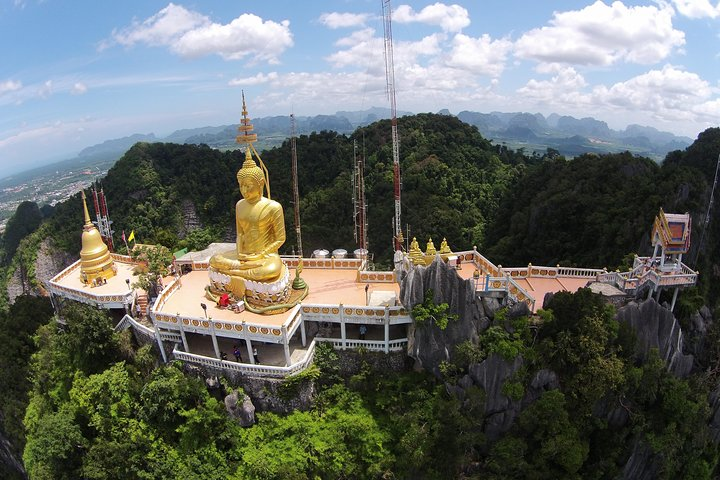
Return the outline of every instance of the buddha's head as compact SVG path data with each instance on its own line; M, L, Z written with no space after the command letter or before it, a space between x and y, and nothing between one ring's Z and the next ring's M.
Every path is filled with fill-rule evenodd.
M246 157L241 169L237 172L237 178L242 197L251 202L259 200L263 193L263 189L265 185L265 177L262 170L255 162L252 157L249 147L246 151Z

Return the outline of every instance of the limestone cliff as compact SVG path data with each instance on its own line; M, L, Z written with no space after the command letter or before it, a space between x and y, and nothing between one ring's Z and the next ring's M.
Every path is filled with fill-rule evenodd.
M489 318L500 306L497 301L485 304L476 298L473 281L462 279L454 268L448 265L438 255L431 265L411 268L401 285L400 298L402 303L407 310L422 302L426 291L432 290L435 304L448 303L450 312L458 315L458 320L449 322L445 331L430 325L424 325L414 328L409 334L408 354L416 360L416 366L430 371L439 376L438 368L441 362L453 358L455 346L467 340L477 344L479 333L486 329L490 322Z
M670 311L659 304L651 298L640 303L632 302L617 311L617 318L620 323L625 323L631 326L637 337L635 353L638 359L643 362L647 359L651 349L657 349L660 357L665 363L669 371L677 377L683 378L689 375L693 365L693 355L683 354L683 334L679 323Z

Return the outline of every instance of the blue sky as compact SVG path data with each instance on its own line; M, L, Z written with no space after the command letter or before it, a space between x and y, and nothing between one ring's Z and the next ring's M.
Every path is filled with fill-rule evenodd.
M135 133L168 134L177 129L239 122L242 92L244 88L251 117L274 115L314 115L386 105L381 0L327 1L206 1L198 2L116 1L0 0L0 177L76 154L86 146ZM694 138L707 127L718 126L720 115L720 3L716 0L685 0L594 2L569 1L463 0L456 2L392 1L397 109L411 112L462 111L522 111L594 117L619 130L634 122Z

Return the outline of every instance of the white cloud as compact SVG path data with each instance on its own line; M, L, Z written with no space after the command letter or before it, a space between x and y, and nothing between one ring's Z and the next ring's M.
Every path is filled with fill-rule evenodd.
M18 81L8 80L0 83L0 95L4 94L4 93L16 91L22 89L22 83Z
M376 31L372 28L365 28L354 32L350 35L342 38L336 41L335 44L337 46L349 46L351 47L363 42L367 42L372 41Z
M254 14L243 14L226 24L213 23L208 17L180 6L171 3L156 14L142 22L134 22L131 26L119 31L114 31L112 37L116 44L131 46L140 43L152 46L167 46L173 52L183 57L190 58L216 54L227 60L238 60L247 57L272 63L277 63L277 57L294 44L287 19L279 23L269 20L265 21ZM107 43L100 48L107 48Z
M333 29L364 26L369 17L369 14L363 14L343 13L333 12L331 13L324 13L320 16L319 21L328 28Z
M518 57L537 60L541 62L606 66L621 61L643 64L655 63L669 56L673 50L685 44L684 33L673 28L672 19L674 12L668 5L627 7L622 2L616 1L609 6L599 0L581 10L562 12L556 12L549 26L531 30L520 37L515 45L515 52Z
M140 43L156 46L164 46L171 45L188 32L198 28L206 27L211 24L209 18L196 12L190 11L181 6L171 3L156 14L141 22L134 21L132 25L119 31L114 31L112 37L119 45L130 46Z
M53 84L52 80L48 80L43 84L41 85L37 91L37 95L41 98L45 99L52 95L53 91Z
M516 91L524 98L542 104L546 104L550 105L554 102L560 103L569 101L574 104L583 103L587 103L587 100L583 100L580 90L588 84L582 75L579 74L573 67L563 66L556 64L549 64L539 69L541 73L547 73L553 75L549 80L542 80L530 79L527 84Z
M469 37L463 34L457 34L453 39L452 49L449 54L446 60L446 65L455 68L466 70L481 75L496 77L500 76L504 69L507 55L512 48L512 42L505 39L492 40L489 36L485 34L478 38Z
M393 21L399 23L411 23L415 22L439 26L446 32L457 32L470 25L470 21L468 11L463 7L457 4L447 5L440 3L437 3L424 7L420 12L415 12L410 5L400 5L392 14Z
M242 78L237 78L231 79L228 83L229 86L246 86L259 85L272 82L278 79L278 75L277 72L271 72L267 74L267 75L261 72L254 76Z
M693 105L700 105L710 98L712 92L708 82L700 78L697 74L678 69L670 65L666 65L660 70L653 70L625 81L617 83L608 88L604 86L596 87L592 93L598 103L606 103L626 109L644 110L651 112L660 119L675 120L681 117L686 117Z
M87 86L84 84L80 82L75 82L77 83L74 83L70 91L72 95L81 95L87 92Z
M708 17L711 18L716 18L720 16L720 1L714 7L709 0L672 0L672 3L680 14L695 19Z

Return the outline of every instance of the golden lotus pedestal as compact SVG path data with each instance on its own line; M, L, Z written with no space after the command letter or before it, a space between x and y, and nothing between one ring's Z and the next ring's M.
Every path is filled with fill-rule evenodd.
M237 301L243 300L247 309L256 313L279 313L294 305L288 303L291 298L291 282L288 267L283 263L280 278L273 282L262 282L245 279L225 274L211 267L209 271L210 284L207 289L208 297L213 300L226 292Z

